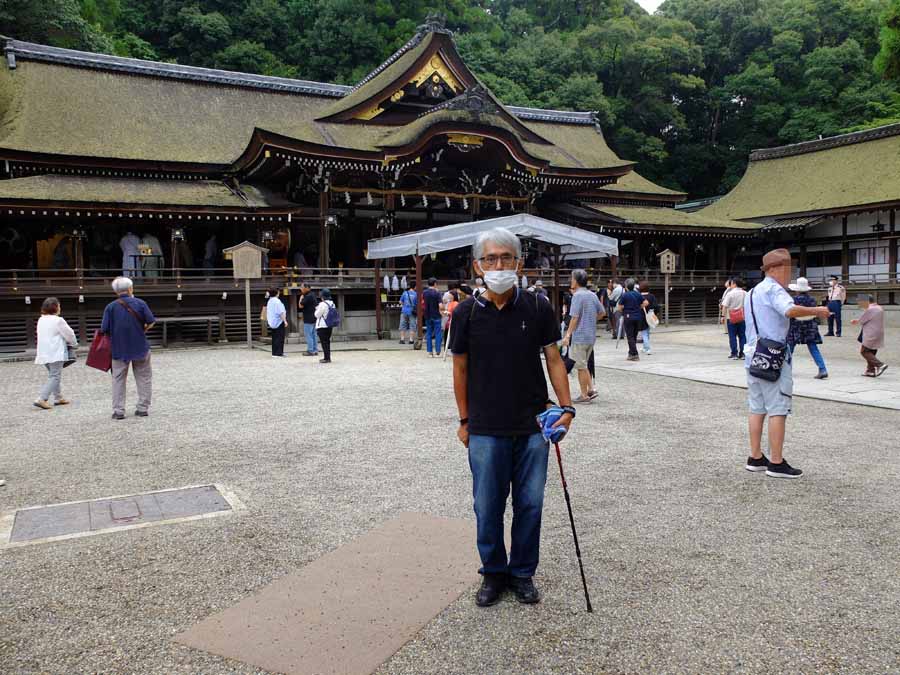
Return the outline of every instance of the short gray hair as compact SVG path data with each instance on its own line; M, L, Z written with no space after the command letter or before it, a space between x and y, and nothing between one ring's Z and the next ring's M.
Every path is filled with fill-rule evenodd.
M625 286L628 291L632 290L635 288L636 282L634 278L628 278L625 283Z
M131 279L127 277L118 277L113 280L112 285L113 290L118 294L126 292L133 287L133 283Z
M521 243L518 237L507 229L499 227L480 233L477 237L473 246L473 257L476 261L482 257L485 244L491 242L514 252L516 258L521 258Z
M571 278L575 281L578 286L583 288L587 287L588 283L588 276L585 270L580 268L572 271Z

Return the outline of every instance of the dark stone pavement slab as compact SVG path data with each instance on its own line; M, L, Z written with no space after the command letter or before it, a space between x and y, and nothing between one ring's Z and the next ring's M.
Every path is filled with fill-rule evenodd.
M277 672L360 675L373 672L476 580L477 557L473 546L473 522L406 512L316 560L295 573L271 583L255 595L222 612L213 615L175 638L177 642Z

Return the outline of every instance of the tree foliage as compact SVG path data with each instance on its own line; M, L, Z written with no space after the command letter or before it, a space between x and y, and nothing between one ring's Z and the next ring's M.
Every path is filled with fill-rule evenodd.
M631 0L0 0L0 32L22 39L129 56L258 73L353 84L405 42L430 11L444 14L466 62L499 97L508 104L596 111L610 143L621 156L639 162L642 173L663 184L701 197L727 190L741 178L749 150L900 120L900 0L668 0L655 15L649 15Z

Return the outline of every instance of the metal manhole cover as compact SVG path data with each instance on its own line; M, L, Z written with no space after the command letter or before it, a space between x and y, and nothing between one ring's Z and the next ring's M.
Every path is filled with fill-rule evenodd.
M219 485L202 485L138 494L20 509L0 517L0 548L72 538L126 529L225 515L243 507L234 495Z

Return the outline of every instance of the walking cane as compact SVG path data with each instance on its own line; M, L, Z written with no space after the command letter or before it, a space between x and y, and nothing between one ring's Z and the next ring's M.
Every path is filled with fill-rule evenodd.
M617 333L616 345L616 349L618 349L619 344L622 338L624 322L624 317L623 315L619 317L619 323Z
M581 553L575 526L569 493L563 469L560 450L559 443L554 443L560 474L563 489L573 536L575 547L577 557L586 601L587 610L588 614L593 612L582 561Z

